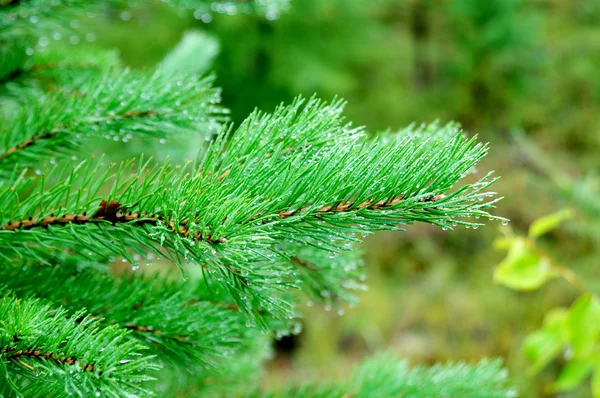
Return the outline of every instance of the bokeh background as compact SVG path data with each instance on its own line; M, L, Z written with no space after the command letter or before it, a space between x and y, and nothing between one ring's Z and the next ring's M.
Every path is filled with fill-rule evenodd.
M505 198L494 213L511 219L510 229L523 232L535 218L569 206L574 212L574 218L541 240L541 246L561 264L575 271L596 292L600 286L599 260L600 214L598 175L600 163L600 1L583 0L292 0L290 9L278 15L234 15L180 11L167 4L138 2L136 10L114 9L85 38L99 47L118 48L124 64L139 69L158 63L192 29L206 44L197 56L200 68L215 71L217 86L223 87L223 104L230 109L233 122L238 123L256 107L268 111L281 102L290 102L297 94L346 98L348 119L375 132L387 129L398 129L410 123L459 121L468 133L490 142L491 152L480 167L482 172L492 169L503 178L494 187ZM370 290L360 294L360 305L340 311L307 305L303 334L280 341L263 383L273 386L310 377L345 374L350 367L371 353L389 348L414 363L463 360L474 361L484 357L502 357L524 397L551 396L544 392L563 364L558 360L535 377L529 373L520 347L524 336L541 326L544 314L552 307L571 305L578 292L559 278L536 292L517 292L493 283L493 270L505 254L494 249L493 240L501 236L500 223L493 223L484 228L448 231L426 226L411 226L404 232L371 235L363 246ZM589 397L587 385L563 397Z

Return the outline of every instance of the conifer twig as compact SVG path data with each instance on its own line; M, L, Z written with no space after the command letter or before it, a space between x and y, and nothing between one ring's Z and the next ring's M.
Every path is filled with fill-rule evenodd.
M299 99L292 106L279 108L271 115L255 113L233 134L225 129L207 150L202 159L191 167L172 168L168 163L151 169L146 161L135 167L129 162L117 167L91 167L88 162L81 163L55 186L41 188L38 194L19 200L19 192L24 192L32 181L24 180L0 191L6 203L4 213L0 213L0 248L5 248L3 256L11 261L10 253L30 255L41 262L48 262L48 245L58 241L64 249L108 257L118 254L134 264L133 254L151 249L158 255L165 253L181 267L189 261L201 265L207 279L217 278L230 293L242 311L261 319L263 310L288 318L292 307L278 293L304 286L288 272L295 266L288 261L295 254L275 248L277 241L316 247L335 254L345 251L346 241L358 240L355 235L380 230L400 229L401 225L424 221L448 229L460 224L477 227L480 223L468 217L495 218L486 211L493 208L494 201L485 201L492 194L485 191L494 180L487 177L454 190L452 186L473 169L486 152L486 147L462 136L454 126L410 130L394 140L366 138L362 130L349 128L343 121L341 103L326 104L313 99L305 105ZM318 281L309 285L330 290L329 286Z
M23 267L0 267L0 281L11 281L9 287L18 297L36 297L57 306L62 306L74 313L81 308L87 308L89 316L102 326L115 325L130 332L128 336L158 353L160 359L181 368L216 367L225 359L230 358L240 349L245 338L260 332L256 329L244 327L244 314L226 304L227 300L212 302L215 298L200 294L193 284L167 280L160 276L148 277L136 275L113 277L91 270L80 271L64 266L45 267L33 264ZM59 283L64 289L55 289ZM76 320L81 322L86 318Z
M62 89L54 93L27 98L18 114L8 122L0 126L0 171L9 172L17 163L20 167L39 166L42 160L55 160L59 156L71 155L88 139L102 137L114 140L128 141L136 135L152 138L166 138L177 132L194 130L207 136L219 128L219 123L224 120L224 111L217 105L220 99L219 90L212 88L212 77L201 77L185 74L144 73L124 71L73 83L73 87ZM36 118L31 117L32 112L38 114Z
M23 396L59 396L71 393L83 394L87 391L99 391L102 395L117 397L126 388L133 393L145 396L150 394L140 384L150 378L142 375L142 369L155 369L151 356L140 356L139 351L143 348L137 342L126 339L126 332L113 327L99 328L97 322L88 317L81 310L69 315L60 307L52 309L38 301L31 299L18 300L10 291L0 286L0 368L0 388L7 380L13 392Z
M484 360L475 365L463 363L436 365L429 368L422 366L409 367L406 362L397 359L389 353L375 356L367 359L353 371L347 381L322 381L307 383L298 387L287 387L273 391L259 390L242 395L247 398L306 398L351 397L364 398L376 396L385 397L404 397L419 398L446 397L477 398L481 397L492 398L511 398L516 396L516 390L509 385L506 371L502 369L500 360Z

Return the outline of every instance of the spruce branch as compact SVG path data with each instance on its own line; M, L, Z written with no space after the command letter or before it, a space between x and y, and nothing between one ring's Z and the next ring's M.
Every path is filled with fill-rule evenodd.
M223 110L216 105L219 101L219 91L211 87L212 79L193 75L168 75L158 72L151 74L125 71L116 75L109 75L99 80L93 79L71 91L67 90L47 94L29 101L21 109L18 115L1 126L0 137L0 170L12 169L17 162L22 167L36 166L42 160L73 153L86 138L97 137L127 141L135 135L141 135L148 138L169 137L184 130L197 131L208 136L215 131L223 117Z
M411 368L404 361L400 361L390 354L386 354L367 359L345 382L319 382L284 389L280 391L268 392L258 391L244 396L248 397L289 398L333 398L355 397L359 398L376 397L394 397L417 398L446 397L476 398L480 397L493 398L510 398L518 396L516 390L509 385L506 371L502 369L500 361L482 361L476 365L462 363L442 365L435 365L430 368L419 366Z
M193 285L169 280L159 276L149 277L134 275L117 278L88 269L79 272L69 267L43 267L31 265L15 267L7 266L0 268L0 279L19 297L36 297L51 302L54 307L61 306L73 313L84 307L102 326L115 325L121 329L132 331L128 335L158 355L161 360L166 361L180 369L210 369L219 368L225 359L231 359L243 346L245 340L257 334L259 330L245 327L245 318L237 310L222 303L215 303L196 293Z
M141 356L139 352L144 348L136 342L126 338L127 333L115 327L100 328L97 322L87 316L84 311L79 311L69 316L64 309L51 307L33 299L18 299L8 290L0 288L3 292L0 301L0 391L16 393L21 396L38 397L73 395L82 396L90 392L98 392L103 396L118 397L127 394L138 396L147 396L151 394L140 385L150 379L142 373L155 368L149 356Z

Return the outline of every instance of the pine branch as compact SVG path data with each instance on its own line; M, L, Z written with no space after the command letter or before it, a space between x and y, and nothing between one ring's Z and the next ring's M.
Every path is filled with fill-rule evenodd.
M0 46L0 85L4 84L8 81L18 78L21 74L22 68L26 61L25 51L21 44L17 42L13 42Z
M11 58L5 54L0 55L0 71L6 70L11 73L0 74L0 86L4 86L2 94L20 101L25 101L28 95L41 95L36 89L43 91L55 91L65 87L75 89L82 86L91 79L101 79L102 75L116 69L119 64L116 52L83 46L69 47L54 46L46 51L36 52L33 56L24 57L24 50L18 47L11 50L12 56L16 58L21 54L22 62L11 67L2 64Z
M30 265L24 267L0 267L0 280L20 297L35 297L49 301L55 306L63 306L73 313L84 307L102 326L115 325L124 330L131 330L129 336L137 340L160 358L181 369L212 369L220 367L225 359L231 359L242 347L244 341L255 336L259 330L245 327L245 318L237 310L223 303L214 303L194 292L193 285L167 281L162 277L147 278L134 275L121 278L116 278L90 270L77 272L67 267L38 267Z
M220 45L218 40L213 36L201 30L186 31L177 46L172 49L159 64L158 68L168 73L195 72L193 73L203 74L207 72L220 51Z
M82 0L10 0L4 0L0 4L0 43L18 40L32 41L41 36L69 30L69 22L86 14L96 14L109 5L122 6L130 6L127 2L119 0L113 0L98 2L93 2ZM203 15L209 15L213 12L228 14L241 13L255 13L262 14L271 19L278 17L281 13L289 8L289 0L236 0L232 1L210 0L174 0L166 2L180 10L195 10L194 15L199 18Z
M362 268L363 264L362 258L363 254L359 247L351 247L350 242L345 244L347 250L340 253L330 252L310 246L292 245L282 242L278 245L284 253L288 253L289 259L294 268L293 274L308 295L310 300L324 301L326 309L330 310L334 303L339 302L348 303L352 305L358 303L354 291L367 289L363 283L366 278ZM344 311L340 307L339 311Z
M200 369L192 373L166 368L160 370L155 381L151 385L152 389L159 393L161 397L210 397L214 396L223 397L239 397L248 392L254 386L259 385L264 369L265 364L272 354L272 340L268 334L259 334L250 339L244 340L242 349L237 351L234 360L225 361L220 364L218 373L205 369Z
M74 395L83 396L89 392L99 392L101 396L118 397L128 394L139 396L149 396L149 392L143 389L139 384L149 379L143 372L155 368L149 356L140 356L139 351L143 348L136 342L127 340L125 332L113 327L100 329L97 323L80 310L69 317L64 309L52 309L38 301L29 299L18 300L8 291L4 290L0 299L0 391L17 393L21 396L38 397Z
M199 131L207 136L216 130L224 112L216 104L219 100L219 92L211 87L212 78L201 78L191 75L165 75L159 72L149 74L126 71L114 76L110 75L100 80L92 80L70 92L51 93L31 100L23 106L19 114L3 126L0 132L0 170L11 170L17 162L22 167L36 166L41 160L75 153L81 142L92 137L105 137L112 140L128 141L135 134L150 138L157 137L169 137L184 130Z
M309 397L314 398L340 398L351 397L355 398L380 397L428 398L436 397L487 398L510 398L518 396L515 389L509 386L507 380L507 372L502 369L499 361L483 361L476 365L471 365L462 363L445 365L435 365L430 368L419 366L410 369L405 362L396 360L392 355L387 354L372 358L364 362L360 368L356 369L348 380L344 382L319 382L296 387L287 388L281 391L265 393L261 391L245 395L246 397L297 398Z
M69 23L72 19L80 17L86 13L97 12L101 7L106 6L110 2L93 2L82 0L24 0L16 1L0 3L0 43L18 40L25 41L31 41L42 35L50 35L56 32L63 32L68 29Z
M255 13L265 16L270 19L275 19L283 12L289 9L290 5L290 0L172 0L167 3L181 10L194 10L194 16L199 19L204 15L209 15L213 12L227 14L239 14L244 13L248 14Z
M299 100L291 107L280 108L272 115L253 114L233 135L226 131L220 134L199 163L190 167L172 168L168 165L147 170L148 165L92 168L84 162L54 186L46 189L43 176L34 194L26 195L31 180L23 180L0 193L0 198L5 205L0 217L0 247L6 260L25 255L45 263L48 250L58 244L65 249L122 256L134 264L133 254L152 249L160 256L162 245L171 260L180 265L189 262L201 264L207 278L221 280L242 310L257 315L262 309L286 318L294 314L290 304L278 298L284 291L302 286L290 273L294 270L293 252L283 252L275 244L286 241L336 253L344 251L349 240L358 240L356 236L378 230L400 229L399 225L425 222L449 229L459 224L476 227L481 223L463 218L479 217L494 218L487 213L494 203L483 201L491 194L484 191L493 181L485 178L453 190L454 185L470 171L486 153L486 147L466 139L451 125L425 139L418 133L401 135L394 141L368 140L359 129L351 129L342 122L340 104L326 105L313 100L304 109Z

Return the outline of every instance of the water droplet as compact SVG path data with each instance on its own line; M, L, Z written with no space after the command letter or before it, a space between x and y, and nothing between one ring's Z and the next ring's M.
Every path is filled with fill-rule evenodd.
M125 10L120 13L120 18L124 21L128 21L132 18L132 14L129 11Z

